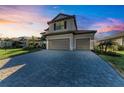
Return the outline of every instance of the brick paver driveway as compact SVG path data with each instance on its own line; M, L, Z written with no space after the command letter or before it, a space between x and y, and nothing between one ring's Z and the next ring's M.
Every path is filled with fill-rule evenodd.
M109 65L105 62L99 57L90 51L52 51L44 50L42 51L41 51L24 55L15 57L10 59L9 61L0 68L0 73L2 78L1 79L0 86L50 86L54 87L55 86L80 86L105 86L124 86L124 79L122 79L118 73ZM7 73L7 71L9 72L8 68L14 68L12 69L11 69L12 73L6 74L8 75L5 79L4 76L1 75ZM13 70L14 69L15 69L18 68L17 71ZM4 70L6 70L6 72L4 73ZM1 72L2 69L3 72Z

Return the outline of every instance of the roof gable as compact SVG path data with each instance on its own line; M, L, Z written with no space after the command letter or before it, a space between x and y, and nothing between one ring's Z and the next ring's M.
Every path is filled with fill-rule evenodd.
M58 20L61 19L68 17L68 16L61 14L59 14L59 15L55 17L52 21Z
M74 18L74 15L69 15L60 13L50 21L49 20L48 24L52 22L56 22L57 21L66 19L70 18Z

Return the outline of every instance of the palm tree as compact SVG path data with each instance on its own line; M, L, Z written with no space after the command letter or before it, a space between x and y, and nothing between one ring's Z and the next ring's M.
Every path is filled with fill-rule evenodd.
M99 45L101 53L102 52L107 52L109 50L107 49L111 47L113 50L115 49L111 46L115 46L116 44L116 43L110 40L105 40L107 41L101 42Z
M103 43L103 44L105 47L105 52L107 52L108 48L111 47L111 49L113 45L116 45L116 43L110 40L108 40Z
M104 43L102 41L98 46L100 50L101 54L103 52L104 48Z
M46 43L45 45L46 38L43 34L41 37L41 46L44 50L46 47Z
M33 48L35 47L35 38L36 37L32 36L32 40Z
M5 38L4 41L4 45L5 53L6 55L7 47L7 41L11 40L9 38Z

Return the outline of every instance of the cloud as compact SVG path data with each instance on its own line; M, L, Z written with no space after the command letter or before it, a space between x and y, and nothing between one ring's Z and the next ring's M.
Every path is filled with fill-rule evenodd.
M0 19L0 24L9 24L18 23L16 21L8 20L4 19Z
M114 31L112 30L120 31L124 30L124 22L121 20L113 18L107 18L103 21L101 22L97 22L94 24L95 25L93 26L98 28L98 32L105 32Z
M112 30L120 31L124 30L124 23L123 25L121 24L118 25L108 26L103 27L98 30L100 32L105 32L114 31Z
M1 4L0 9L0 25L3 25L1 26L0 27L0 33L2 33L2 35L11 36L9 37L13 36L30 35L40 35L40 32L44 31L45 28L47 28L47 21L49 21L53 15L54 14L59 13L55 11L49 11L49 15L46 16L47 13L44 12L48 12L44 9L41 8L45 6L14 6L10 5L9 7L8 5L2 6ZM82 29L91 29L96 30L100 33L105 32L109 32L114 30L121 31L119 30L124 30L124 21L123 21L120 19L108 17L109 18L103 18L98 16L86 15L76 15L79 16L78 22L79 22L78 24L81 30ZM61 11L60 7L58 6L53 6L49 8L53 9L60 9L59 12ZM62 11L64 11L63 9ZM50 17L47 17L48 16Z
M44 12L42 12L42 6L17 6L13 5L15 6L0 6L0 25L3 25L1 26L0 27L0 33L2 33L4 37L5 36L13 37L20 36L29 36L33 35L40 36L40 34L46 27L47 29L47 22L49 19L49 17L45 16L43 16Z
M113 18L108 18L106 19L112 23L116 24L120 24L121 22L121 20Z
M53 9L57 9L59 7L57 6L53 6Z
M97 32L95 36L96 39L100 39L105 37L108 36L116 34L119 32L124 31L124 21L120 19L114 18L105 18L97 17L83 16L79 16L78 19L79 28L82 29L97 30Z
M82 15L76 15L76 21L78 28L78 30L87 29L91 29L93 24L94 24L95 20L93 18L84 16Z
M19 23L28 23L26 24L34 23L41 23L41 24L45 22L48 23L46 22L50 19L48 17L44 16L43 17L42 7L36 6L0 6L0 19L2 19L16 21Z

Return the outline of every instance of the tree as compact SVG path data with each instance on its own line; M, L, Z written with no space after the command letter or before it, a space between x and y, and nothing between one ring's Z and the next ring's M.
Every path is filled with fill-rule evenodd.
M45 44L46 38L43 34L41 37L41 46L44 50L46 47L46 42Z
M104 50L104 42L100 42L100 44L98 46L100 50L101 54Z
M43 34L41 37L41 41L46 41L46 38Z
M9 40L9 38L5 38L4 41L4 45L5 53L6 55L7 47L7 43Z
M33 48L35 47L35 38L36 37L32 36L32 40Z
M107 52L108 50L108 48L112 48L113 52L114 51L114 47L112 47L116 45L116 43L110 40L105 40L107 41L104 41L99 44L100 50L102 52Z

